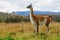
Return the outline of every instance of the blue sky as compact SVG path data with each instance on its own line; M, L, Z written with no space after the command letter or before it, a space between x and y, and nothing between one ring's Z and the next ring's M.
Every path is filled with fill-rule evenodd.
M5 12L20 11L24 11L29 10L25 7L32 3L33 7L34 10L45 11L51 11L56 12L60 12L60 0L0 0L0 11Z

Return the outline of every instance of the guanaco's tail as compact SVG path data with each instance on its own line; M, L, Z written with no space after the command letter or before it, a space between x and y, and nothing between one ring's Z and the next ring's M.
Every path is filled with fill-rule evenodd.
M52 19L52 16L48 16L51 17Z
M50 20L50 23L52 23L52 16L49 16Z

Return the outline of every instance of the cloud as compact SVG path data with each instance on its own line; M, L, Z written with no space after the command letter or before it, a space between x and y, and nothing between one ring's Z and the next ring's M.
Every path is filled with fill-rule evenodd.
M34 10L47 11L56 11L56 12L60 11L60 0L0 0L0 11L4 11L5 12L10 11L8 12L15 11L22 11L27 10L26 7L28 5L32 3L33 5Z
M3 12L10 11L14 11L12 10L16 11L14 10L19 10L20 8L14 4L12 4L6 1L0 1L0 11L5 11Z
M44 11L51 11L60 12L60 1L58 0L48 0L50 1L45 0L43 3L43 0L39 2L34 5L35 6L34 9L37 7L37 9Z
M11 0L13 1L9 0L0 0L0 11L6 12L9 11L7 12L16 11L23 11L27 10L26 7L28 5L33 2L30 2L33 0L28 1L30 0Z

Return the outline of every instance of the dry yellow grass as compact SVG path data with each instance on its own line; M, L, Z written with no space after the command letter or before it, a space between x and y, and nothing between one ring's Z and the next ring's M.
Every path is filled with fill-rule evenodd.
M29 31L33 32L33 24L32 26L30 22L26 23L27 22L23 22L21 23L7 23L9 24L5 23L0 23L0 37L2 34L2 36L13 32L17 33L22 31L27 32L31 32Z
M19 39L20 40L20 39L23 40L21 38L25 39L29 38L27 39L34 40L39 40L39 37L35 36L34 32L33 34L34 26L29 22L23 22L19 23L0 23L0 37L8 37L6 36L10 35L15 38L15 40ZM54 23L50 24L49 28L50 28L48 35L52 36L50 34L60 34L60 23L56 22L52 22ZM46 26L44 25L44 26L38 29L41 31L38 31L42 33L46 32ZM53 35L55 36L57 35ZM33 37L35 38L32 38Z

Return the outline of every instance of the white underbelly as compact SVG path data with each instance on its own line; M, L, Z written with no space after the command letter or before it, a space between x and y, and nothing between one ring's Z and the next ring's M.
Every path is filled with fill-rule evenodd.
M42 20L44 21L39 21L39 25L41 26L46 24L47 20L47 19Z

